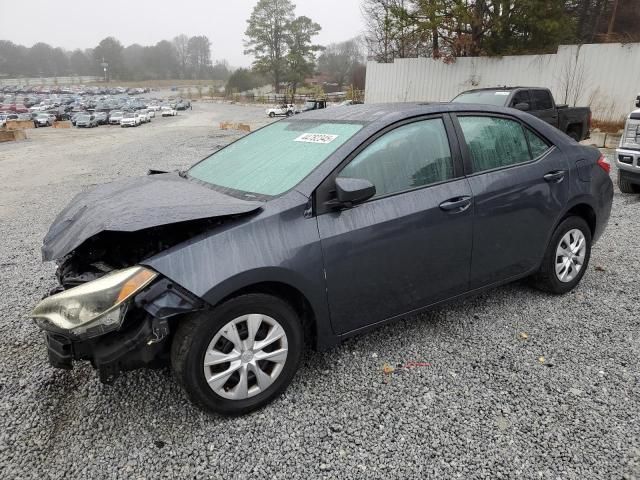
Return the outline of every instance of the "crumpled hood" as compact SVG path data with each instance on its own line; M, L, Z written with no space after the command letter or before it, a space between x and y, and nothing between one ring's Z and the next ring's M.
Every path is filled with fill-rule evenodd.
M249 213L262 207L262 202L241 200L218 192L212 189L181 177L176 172L142 177L129 178L98 186L75 196L70 203L57 217L43 240L42 255L44 261L59 259L79 246L86 240L104 231L134 232L148 228L186 221Z

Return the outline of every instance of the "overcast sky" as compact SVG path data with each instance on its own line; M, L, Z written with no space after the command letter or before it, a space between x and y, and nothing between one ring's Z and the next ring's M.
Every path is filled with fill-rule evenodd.
M258 0L110 0L106 1L86 0L0 0L0 38L28 46L41 41L68 49L95 47L104 37L115 36L126 46L133 43L150 45L164 39L171 39L182 32L188 35L206 35L212 42L212 56L214 60L226 59L234 66L249 66L251 59L243 55L243 41L246 21ZM316 38L318 43L324 44L346 40L360 34L364 28L360 10L360 0L296 0L296 15L306 15L321 25L322 31Z

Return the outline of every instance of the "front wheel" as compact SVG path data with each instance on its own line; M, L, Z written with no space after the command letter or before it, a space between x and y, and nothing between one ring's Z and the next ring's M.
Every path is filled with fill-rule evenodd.
M270 112L269 115L270 118L274 118L275 117L275 113L274 112Z
M299 365L303 342L302 326L297 315L290 305L279 298L263 294L247 294L232 299L209 311L201 312L183 320L176 331L171 350L171 361L174 375L192 401L205 409L225 415L237 415L246 413L266 405L281 393L291 381Z
M588 267L591 251L592 237L590 228L582 217L572 216L563 220L553 233L539 271L533 278L534 285L541 290L556 294L563 294L569 292L580 282Z

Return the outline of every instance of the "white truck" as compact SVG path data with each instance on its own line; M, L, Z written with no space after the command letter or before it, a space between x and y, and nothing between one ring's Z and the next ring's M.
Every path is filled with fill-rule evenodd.
M266 109L266 113L270 118L274 118L276 116L290 116L296 113L296 106L292 104L283 104L278 106L277 106Z
M630 113L627 118L623 134L620 141L619 147L616 151L616 164L618 168L618 185L622 193L640 193L640 93L636 99L636 106L638 108Z

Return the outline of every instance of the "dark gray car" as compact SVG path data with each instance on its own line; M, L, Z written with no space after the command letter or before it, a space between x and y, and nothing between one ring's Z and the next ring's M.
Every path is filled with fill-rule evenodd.
M124 370L169 363L192 400L207 409L227 414L244 413L267 403L283 390L295 375L305 341L318 349L327 349L349 336L412 313L527 276L545 291L560 294L573 290L587 270L592 243L601 235L609 218L613 192L608 163L596 149L580 145L541 120L520 111L498 107L460 104L414 105L359 105L346 109L327 109L281 120L236 141L182 173L161 173L115 182L78 195L54 222L44 240L43 260L58 260L58 286L35 309L32 316L46 333L50 362L58 368L72 368L72 360L89 360L107 383Z

